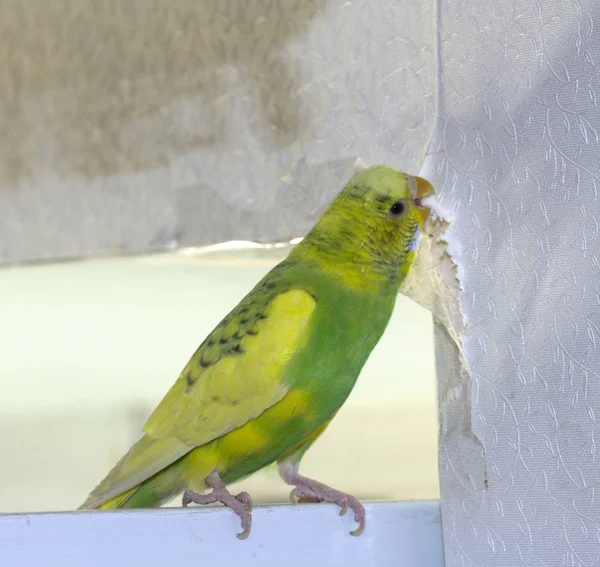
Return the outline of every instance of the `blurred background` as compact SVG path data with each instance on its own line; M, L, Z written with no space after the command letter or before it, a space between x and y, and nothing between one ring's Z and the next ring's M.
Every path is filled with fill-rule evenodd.
M139 435L142 424L207 333L287 250L251 248L190 254L184 250L230 241L283 242L304 235L361 159L367 165L384 162L417 174L433 131L435 80L433 7L415 1L368 3L319 0L179 1L50 0L43 3L0 0L0 313L0 512L74 509ZM402 296L389 329L369 361L348 403L304 460L303 472L363 498L438 498L437 433L432 326L430 314ZM289 490L271 469L243 482L258 502L287 501ZM365 41L365 13L378 33L378 42ZM405 18L407 7L419 18Z

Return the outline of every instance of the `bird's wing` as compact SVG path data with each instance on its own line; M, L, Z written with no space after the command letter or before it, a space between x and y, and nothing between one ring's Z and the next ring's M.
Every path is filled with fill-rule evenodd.
M267 279L264 288L259 288L257 293L249 295L207 338L192 357L175 383L149 418L144 427L145 433L155 439L173 438L190 447L203 445L246 423L283 398L291 386L282 380L285 368L292 355L307 342L309 323L317 302L308 292L297 288L278 293L275 288L270 294Z
M308 327L316 305L315 299L303 289L292 289L279 293L275 287L271 288L268 282L250 294L214 329L191 358L178 379L149 418L144 427L146 435L138 441L91 494L82 508L93 508L131 489L171 464L196 447L207 443L245 424L282 399L290 390L290 385L282 380L286 365L294 353L306 344Z

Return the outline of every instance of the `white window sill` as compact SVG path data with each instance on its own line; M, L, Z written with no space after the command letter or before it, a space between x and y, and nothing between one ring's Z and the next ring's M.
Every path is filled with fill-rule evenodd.
M150 567L168 565L183 567L242 565L318 567L323 566L360 566L443 567L442 534L438 501L367 503L367 526L361 537L351 537L348 532L355 527L350 512L340 519L335 506L320 504L261 506L254 509L252 531L248 539L241 541L234 536L240 529L238 518L225 508L164 508L160 509L110 512L80 512L0 515L0 565L14 567L54 567L137 566Z

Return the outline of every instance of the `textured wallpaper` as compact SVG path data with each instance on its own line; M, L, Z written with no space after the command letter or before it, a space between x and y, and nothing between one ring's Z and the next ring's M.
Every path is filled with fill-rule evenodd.
M414 172L419 170L433 131L436 79L434 6L429 2L292 0L193 0L164 2L147 0L49 0L45 2L0 1L0 263L107 254L213 243L234 239L274 240L303 235L348 177L357 156L366 163L389 162Z
M488 3L445 1L440 6L441 35L440 52L442 78L435 135L423 171L442 191L443 202L454 214L452 249L461 267L464 312L469 326L465 348L473 379L461 379L443 331L437 335L439 394L441 417L440 464L446 558L447 566L516 567L590 567L600 565L600 339L600 203L598 192L600 185L600 4L595 1L526 1L502 0Z

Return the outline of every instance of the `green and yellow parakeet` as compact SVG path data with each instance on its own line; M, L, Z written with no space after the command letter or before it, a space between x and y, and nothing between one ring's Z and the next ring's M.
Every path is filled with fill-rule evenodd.
M349 506L359 526L352 534L359 535L365 526L365 511L358 499L298 474L301 457L332 420L352 390L362 368L389 322L400 286L415 258L422 226L428 212L420 200L434 192L432 186L422 178L407 175L387 166L376 166L363 170L352 178L309 233L280 264L273 268L204 340L144 426L144 434L93 491L80 509L146 508L160 506L184 490L183 505L222 502L240 516L243 531L238 537L246 537L250 531L252 501L248 493L230 494L225 486L276 462L284 482L295 487L292 494L296 499L336 503L345 511ZM201 494L207 487L213 491Z

